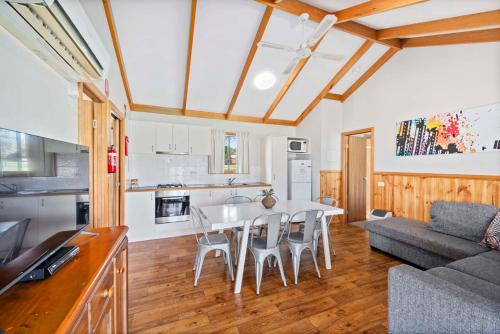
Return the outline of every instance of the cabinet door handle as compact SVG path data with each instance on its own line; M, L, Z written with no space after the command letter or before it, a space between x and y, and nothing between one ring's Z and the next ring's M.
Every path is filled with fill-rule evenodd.
M108 289L104 290L102 294L103 298L106 298L111 296L112 294L112 287L111 287Z
M172 150L171 144L169 144L169 150Z
M193 150L191 146L190 148L190 152L192 155Z
M41 199L41 205L43 208L45 204L44 199Z
M154 145L151 146L151 151L154 152Z
M176 145L175 143L174 145L174 150L176 151L177 150Z

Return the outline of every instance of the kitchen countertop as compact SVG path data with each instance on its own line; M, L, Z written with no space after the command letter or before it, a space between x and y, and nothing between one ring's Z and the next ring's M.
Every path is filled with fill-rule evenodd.
M225 184L188 184L183 187L177 188L157 188L156 186L144 187L139 187L129 188L125 191L130 192L144 192L155 191L153 192L162 191L190 190L213 189L236 188L262 187L272 187L271 185L266 183L260 182L250 182L246 183L235 183L231 185Z
M0 198L22 197L39 196L50 196L73 195L88 195L89 193L88 189L61 189L57 190L24 190L16 192L0 192Z

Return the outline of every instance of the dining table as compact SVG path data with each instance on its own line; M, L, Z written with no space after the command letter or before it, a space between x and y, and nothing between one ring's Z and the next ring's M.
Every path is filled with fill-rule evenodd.
M330 247L327 218L336 215L341 215L345 212L343 209L307 200L280 200L270 209L266 209L261 202L257 202L234 204L229 204L210 206L203 206L199 208L204 221L205 226L212 231L221 231L235 227L243 227L243 236L241 239L240 249L237 267L237 271L234 292L236 294L241 292L248 239L250 227L257 216L283 212L292 215L297 212L307 210L322 210L324 213L321 219L322 238L325 266L327 270L331 269ZM260 219L256 224L263 223Z

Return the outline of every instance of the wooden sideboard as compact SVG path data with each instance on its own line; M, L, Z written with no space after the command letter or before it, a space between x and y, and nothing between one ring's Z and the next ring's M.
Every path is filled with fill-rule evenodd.
M46 280L26 283L18 283L0 296L0 330L9 333L127 333L127 315L128 241L126 237L127 227L122 226L88 230L99 234L95 236L89 235L79 235L69 244L80 246L80 252L77 256L53 276Z

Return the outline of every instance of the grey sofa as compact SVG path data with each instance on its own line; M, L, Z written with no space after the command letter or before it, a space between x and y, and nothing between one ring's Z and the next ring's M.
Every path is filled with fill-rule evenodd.
M390 333L500 333L500 252L483 246L479 244L490 222L498 211L497 207L479 204L434 202L431 209L431 223L429 224L399 217L370 222L365 225L369 232L369 240L371 246L406 260L428 270L424 271L408 265L401 265L389 269L389 312L388 316Z

